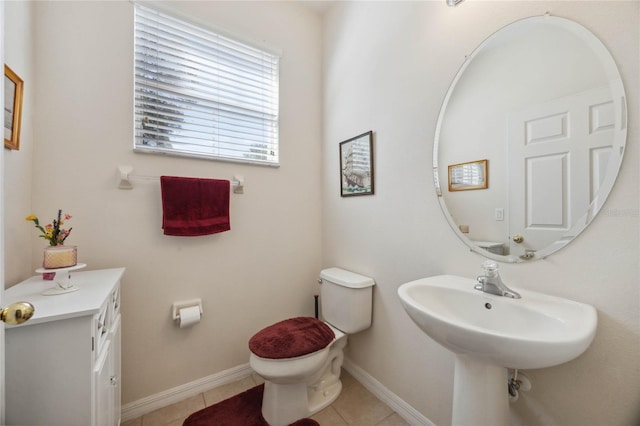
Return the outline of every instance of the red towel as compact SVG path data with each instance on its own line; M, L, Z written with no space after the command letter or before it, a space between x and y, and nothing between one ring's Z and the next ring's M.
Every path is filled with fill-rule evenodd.
M180 236L197 236L213 234L230 230L229 207L230 184L228 180L207 179L165 176L160 177L161 184L163 215L163 222L162 226L165 235Z

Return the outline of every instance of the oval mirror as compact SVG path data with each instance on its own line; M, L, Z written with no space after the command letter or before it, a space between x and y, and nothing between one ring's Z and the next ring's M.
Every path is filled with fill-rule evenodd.
M623 157L626 140L626 101L622 81L616 65L606 47L587 29L567 19L545 15L523 19L508 25L492 35L467 57L448 90L437 121L433 157L436 192L445 216L455 232L472 250L499 261L514 262L543 258L567 245L590 223L601 208L615 181Z

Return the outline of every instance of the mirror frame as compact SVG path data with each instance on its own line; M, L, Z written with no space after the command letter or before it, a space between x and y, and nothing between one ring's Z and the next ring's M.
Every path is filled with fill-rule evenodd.
M591 223L603 206L616 181L623 160L627 136L627 114L626 95L618 67L606 46L589 30L570 19L552 16L548 14L524 18L505 25L485 39L470 55L466 56L462 65L454 77L447 91L438 116L434 138L433 157L433 175L435 188L439 203L444 215L455 234L473 251L485 257L508 263L519 263L539 259L543 259L564 247L574 239ZM607 168L606 176L586 211L561 238L529 256L501 255L490 252L473 243L457 226L445 203L440 180L439 149L442 126L446 111L457 84L467 68L479 53L506 30L522 23L528 24L537 20L554 24L568 31L582 39L600 61L606 74L615 78L609 78L608 86L611 91L614 102L619 102L615 110L619 112L620 122L616 119L616 124L620 124L620 128L616 129L613 138L612 146L617 149L612 150L612 155ZM507 236L510 241L512 236Z

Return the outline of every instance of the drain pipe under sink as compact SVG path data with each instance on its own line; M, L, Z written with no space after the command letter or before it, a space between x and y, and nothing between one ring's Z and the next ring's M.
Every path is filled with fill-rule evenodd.
M531 383L527 376L522 373L518 373L518 369L514 369L508 381L508 385L509 401L513 403L519 400L519 391L526 392L531 389Z

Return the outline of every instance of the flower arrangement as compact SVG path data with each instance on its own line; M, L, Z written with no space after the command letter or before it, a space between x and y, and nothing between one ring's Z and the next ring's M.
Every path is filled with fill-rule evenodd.
M58 210L57 219L53 219L52 224L49 224L43 227L40 225L38 217L32 214L24 218L28 221L34 222L35 227L43 233L38 236L49 241L50 246L55 246L62 245L71 232L72 228L66 229L60 227L68 220L72 218L72 216L68 214L62 215L62 210Z

